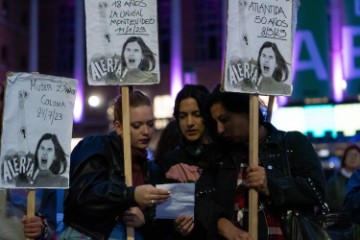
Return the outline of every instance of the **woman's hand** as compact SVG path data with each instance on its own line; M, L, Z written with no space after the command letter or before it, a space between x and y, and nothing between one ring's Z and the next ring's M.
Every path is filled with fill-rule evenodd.
M227 219L223 218L220 218L217 223L218 231L219 234L229 240L250 240L252 239L249 234L249 233L235 226L232 222Z
M149 184L147 185L140 185L135 188L135 200L140 206L145 207L153 206L153 205L161 203L165 201L170 197L171 197L171 193L169 190L163 189L159 189Z
M178 231L181 235L185 236L189 235L192 231L194 227L194 221L192 216L178 216L174 221L174 226L177 232Z
M22 221L24 228L24 234L26 238L30 238L33 239L37 238L42 234L42 230L44 226L41 218L37 216L35 216L29 217L25 215L22 217Z
M257 190L259 192L265 195L265 196L269 196L270 195L267 183L266 173L264 168L260 166L251 166L247 168L247 174L246 181L249 188L253 188Z
M137 228L140 227L145 224L145 218L140 208L136 207L132 207L124 212L122 220L126 226L131 227Z

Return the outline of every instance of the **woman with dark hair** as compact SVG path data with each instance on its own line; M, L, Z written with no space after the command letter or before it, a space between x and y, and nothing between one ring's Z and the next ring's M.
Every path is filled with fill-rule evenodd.
M45 133L38 142L35 153L35 169L46 170L50 170L54 174L61 174L65 172L67 167L67 162L66 155L58 140L57 135L49 133Z
M155 59L155 55L147 45L141 37L131 36L124 42L121 54L122 72L123 81L137 81L134 83L153 83L157 81L157 76L150 72L155 69L156 63Z
M318 196L325 196L325 180L320 160L310 141L301 133L296 131L288 132L280 131L270 123L266 122L261 110L261 103L259 109L258 141L259 149L259 165L249 165L250 123L250 95L231 92L222 92L219 85L210 95L207 107L217 131L217 136L207 149L205 155L207 163L197 184L196 195L197 210L195 214L200 222L207 231L208 239L252 239L248 231L248 206L249 202L248 193L249 188L257 191L259 197L258 214L258 239L291 239L287 218L290 209L296 208L303 213L313 214L315 207L319 205ZM316 189L317 194L312 190Z
M332 177L330 177L327 183L327 192L326 196L327 198L327 202L329 205L330 211L335 212L340 212L345 196L345 190L351 176L360 166L360 148L356 145L349 145L345 150L342 157L341 162L341 167L340 171L336 172Z
M207 88L201 85L185 85L181 91L176 95L174 110L174 116L180 132L180 144L173 150L167 153L163 158L159 160L161 171L167 183L175 183L197 182L205 163L203 158L203 153L206 146L210 141L205 123L204 108L209 92ZM170 239L201 239L204 233L198 227L194 228L196 224L193 216L187 216L183 215L178 217L172 222L168 228L169 232L167 237Z
M291 85L284 83L288 79L289 75L289 70L286 61L280 52L276 44L272 42L266 41L261 47L259 51L257 63L258 67L258 72L259 80L256 84L256 86L261 93L265 93L270 94L272 93L277 94L291 94Z
M67 169L67 161L66 154L60 144L56 135L49 133L45 133L39 140L36 147L34 159L34 179L30 179L26 174L22 174L19 179L17 183L17 187L36 187L40 188L44 187L47 188L54 187L63 188L68 187L68 178L62 175Z
M65 196L64 207L64 229L58 239L93 239L97 240L104 239L126 239L126 227L131 227L135 229L135 240L142 239L156 239L155 232L151 235L148 231L152 231L153 206L167 200L172 194L167 190L155 188L152 184L157 183L158 173L147 158L147 149L152 138L154 123L153 111L150 99L140 91L133 91L129 94L130 112L130 139L124 139L123 132L124 128L122 118L122 97L118 97L114 105L114 130L108 134L101 134L87 137L80 141L71 153L70 182L70 187ZM132 180L134 186L126 186L125 181L124 154L123 141L130 141L131 147Z
M152 71L155 67L155 59L154 54L149 47L145 44L144 40L140 37L131 36L124 43L121 55L122 62L124 67L133 68L137 68L141 70L142 71Z

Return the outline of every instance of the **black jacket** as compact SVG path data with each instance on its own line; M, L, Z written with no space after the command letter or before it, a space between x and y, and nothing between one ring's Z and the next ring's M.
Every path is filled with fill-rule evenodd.
M266 169L267 181L270 194L270 201L268 204L275 209L289 209L296 207L303 211L312 212L314 206L318 204L316 196L306 181L307 178L311 178L320 194L324 197L325 191L325 180L322 169L321 164L313 147L307 138L299 132L287 132L286 137L288 144L288 153L285 154L284 143L284 132L278 130L270 124L265 125L268 131L268 136L263 142L259 144L259 160L261 165ZM208 152L209 164L209 168L205 169L197 184L196 194L198 207L196 214L197 218L207 230L209 239L217 239L217 219L224 217L234 222L234 203L235 193L237 186L237 178L239 166L239 159L247 150L248 146L218 144L210 148L211 152ZM284 161L287 154L288 158L292 177L286 177ZM259 195L260 200L263 196Z
M125 185L124 167L122 146L115 132L105 135L97 135L88 137L82 140L74 149L71 154L70 177L70 187L65 196L64 207L64 223L92 237L92 239L107 239L119 219L121 219L121 214L127 209L138 204L134 201L134 187ZM150 183L150 175L147 162L145 162L143 168L145 183Z
M178 183L179 181L172 179L166 178L165 173L173 166L182 163L186 164L190 166L195 166L199 167L199 171L200 173L204 166L205 165L203 155L206 150L207 146L199 143L189 143L184 140L182 143L173 150L167 153L164 157L160 162L160 170L164 183ZM158 220L159 224L162 224L163 231L164 237L161 239L168 240L196 240L203 239L205 232L203 228L196 221L196 215L195 217L195 223L193 231L187 236L182 236L179 232L175 230L173 222L175 220ZM195 201L195 203L195 209L197 206Z

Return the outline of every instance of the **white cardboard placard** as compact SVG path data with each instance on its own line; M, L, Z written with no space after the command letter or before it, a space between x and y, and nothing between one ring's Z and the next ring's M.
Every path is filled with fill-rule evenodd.
M68 188L69 184L69 160L71 148L71 144L73 121L73 112L77 87L77 81L72 79L39 74L21 73L8 73L7 83L5 91L1 141L0 170L1 181L0 188Z
M88 81L89 85L145 85L156 84L160 82L159 60L158 33L157 0L143 0L137 1L123 0L119 1L109 0L85 0L86 24L87 67Z
M296 16L295 12L297 8L293 7L293 0L257 0L253 1L243 0L228 0L227 13L227 38L224 76L222 81L222 85L225 91L238 92L267 95L291 95L292 91L292 52L293 30L296 26Z

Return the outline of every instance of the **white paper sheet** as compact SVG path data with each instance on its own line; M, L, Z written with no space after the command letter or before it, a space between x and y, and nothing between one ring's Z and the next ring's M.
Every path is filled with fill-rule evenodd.
M175 184L162 184L155 186L158 188L170 190L172 194L171 198L164 202L156 206L156 213L155 218L160 219L174 219L181 215L188 215L194 216L195 187L195 183L177 183Z

